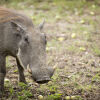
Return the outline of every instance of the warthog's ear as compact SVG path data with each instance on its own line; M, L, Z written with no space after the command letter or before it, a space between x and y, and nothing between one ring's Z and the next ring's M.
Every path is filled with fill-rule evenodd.
M24 30L24 28L19 24L17 22L11 21L12 28L13 27L17 29L15 30L21 31L19 30Z
M45 22L45 18L42 23L39 24L39 29L42 30L44 26Z

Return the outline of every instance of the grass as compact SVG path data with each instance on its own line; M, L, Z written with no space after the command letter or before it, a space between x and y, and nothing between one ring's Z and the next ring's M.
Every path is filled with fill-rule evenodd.
M68 100L68 98L74 100L71 98L78 98L75 100L81 100L90 99L84 95L87 93L91 95L96 93L94 92L98 90L98 83L100 83L100 76L98 73L99 69L97 68L100 66L91 66L91 61L89 65L89 60L94 60L95 58L95 62L98 61L100 55L100 51L98 39L99 34L94 34L95 28L93 27L98 26L99 22L94 20L95 15L100 9L100 8L96 2L86 2L86 0L54 0L50 2L51 1L48 2L45 0L41 2L34 2L31 0L26 1L26 0L20 1L22 0L16 0L14 1L10 0L6 3L2 2L2 5L6 5L8 7L23 10L26 12L28 12L29 16L33 19L33 21L36 25L40 23L42 19L46 19L46 23L51 28L45 28L47 34L49 39L48 38L47 49L48 61L48 65L53 66L57 64L57 68L58 66L62 67L63 66L65 67L62 69L58 68L57 69L53 77L52 76L52 81L47 84L43 85L37 85L33 82L34 83L33 87L29 87L29 86L23 83L16 84L10 81L5 83L7 90L9 87L9 99L14 97L18 100L32 100L33 98L38 99L38 96L41 95L43 96L44 100L59 100L64 99ZM8 77L13 72L11 81L13 79L15 73L16 75L18 70L17 70L14 65L14 71L10 70L10 69L12 65L7 57L6 64L9 75L6 76ZM100 16L98 14L96 18L98 18L99 20ZM74 33L75 33L74 37L72 37L73 32ZM29 75L25 76L29 79ZM17 90L13 88L17 86ZM10 83L15 85L11 86ZM89 70L93 68L95 69L91 70ZM93 92L91 94L91 91L95 91ZM30 80L27 81L30 83ZM53 37L49 37L49 35L51 36Z
M98 72L94 77L93 75L92 82L99 82L100 84L100 74Z
M52 94L47 96L45 99L46 100L61 100L61 98L62 94L55 93L57 94Z
M16 91L13 87L9 85L10 86L9 89L9 95L10 97L8 98L14 98L15 95L17 97L14 99L21 100L30 100L28 99L34 95L31 93L31 89L25 84L20 82L18 85L19 85L19 91L17 93ZM7 85L8 83L6 83L6 87ZM10 84L11 83L9 83L9 84Z
M99 48L95 43L92 47L92 49L95 55L100 56L100 49Z

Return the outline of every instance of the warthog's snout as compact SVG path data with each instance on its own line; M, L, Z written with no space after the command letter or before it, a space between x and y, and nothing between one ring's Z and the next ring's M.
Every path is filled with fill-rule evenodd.
M51 79L48 77L44 77L35 81L40 84L48 83Z
M38 69L33 69L32 72L32 77L37 83L42 84L46 83L50 81L53 74L55 70L54 68L48 67L50 68L46 68L44 69L40 68L40 70Z

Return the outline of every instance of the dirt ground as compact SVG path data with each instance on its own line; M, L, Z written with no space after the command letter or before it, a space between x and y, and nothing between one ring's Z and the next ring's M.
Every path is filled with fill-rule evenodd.
M100 18L99 7L96 8L94 3L90 3L89 7L83 10L82 14L79 14L78 9L74 10L76 11L71 11L64 9L55 13L55 11L57 11L57 7L53 4L52 8L41 6L36 6L34 9L33 5L30 9L19 10L21 11L28 12L31 17L36 25L44 18L48 19L47 20L44 29L44 33L46 34L48 43L47 44L47 64L52 67L57 65L57 68L52 79L52 81L46 84L42 85L40 85L36 83L31 79L30 74L26 71L25 70L25 74L28 85L26 85L22 83L18 84L18 72L15 59L11 57L7 57L7 73L5 81L5 92L3 98L1 99L0 100L39 100L39 96L43 96L43 100L100 100L100 41L100 28L99 30L100 22ZM56 10L54 11L53 12L54 7ZM38 8L41 7L41 9ZM33 9L34 11L31 10Z

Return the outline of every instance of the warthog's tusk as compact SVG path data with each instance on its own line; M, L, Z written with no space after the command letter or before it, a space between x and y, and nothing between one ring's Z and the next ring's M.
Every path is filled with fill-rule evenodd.
M30 68L28 63L27 68L28 72L32 74L32 70Z
M20 64L23 68L24 70L25 68L21 60L19 54L20 56L21 49L19 47L17 55L17 59L18 59Z

